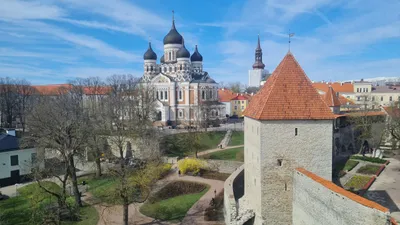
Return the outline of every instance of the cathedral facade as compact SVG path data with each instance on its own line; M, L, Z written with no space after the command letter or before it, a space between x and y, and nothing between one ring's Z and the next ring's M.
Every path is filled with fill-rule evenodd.
M193 54L188 51L184 43L184 39L177 30L173 18L171 30L164 38L164 51L158 64L157 59L157 54L154 52L150 42L148 48L144 55L144 74L142 78L143 82L151 84L155 90L155 95L157 99L155 125L191 125L202 120L207 120L207 123L215 124L225 119L225 105L218 102L218 85L203 68L203 57L199 52L196 44Z

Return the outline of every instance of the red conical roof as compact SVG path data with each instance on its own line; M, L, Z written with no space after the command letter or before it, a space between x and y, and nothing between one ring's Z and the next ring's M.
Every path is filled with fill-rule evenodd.
M308 78L305 73L292 54L289 51L284 58L269 78L262 88L252 99L245 111L244 116L259 120L301 120L318 119L325 120L334 119L335 117L331 110L323 100Z
M336 92L335 92L331 86L330 86L324 96L324 100L326 104L330 107L341 106L341 104Z

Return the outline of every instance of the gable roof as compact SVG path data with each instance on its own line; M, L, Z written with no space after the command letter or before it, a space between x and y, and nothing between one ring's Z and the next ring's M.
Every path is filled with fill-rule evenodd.
M19 149L19 145L18 138L14 136L5 134L0 134L0 152L5 151L7 151Z
M312 83L313 87L317 89L326 93L328 90L330 85L336 92L343 93L350 93L354 92L354 87L352 83L348 82L345 83L333 82L326 83L322 82L314 82L316 83Z
M259 120L298 120L320 119L327 120L334 119L335 116L323 100L308 78L303 70L292 54L289 51L261 89L252 99L245 111L244 116Z
M237 94L230 90L231 89L221 88L223 89L218 89L218 94L219 102L230 102L232 98L236 97Z
M330 107L332 107L341 106L341 102L340 102L338 97L336 93L331 86L330 88L329 86L328 93L327 91L323 97L323 98L326 104Z
M249 98L247 96L243 95L238 95L233 98L230 100L249 100Z

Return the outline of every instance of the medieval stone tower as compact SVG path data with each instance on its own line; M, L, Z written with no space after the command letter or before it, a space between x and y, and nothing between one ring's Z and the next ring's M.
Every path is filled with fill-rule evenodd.
M252 100L245 112L245 194L242 202L255 212L254 224L288 225L292 223L293 175L296 168L302 167L326 179L331 181L332 171L333 126L334 114L320 96L293 55L288 52L261 90Z

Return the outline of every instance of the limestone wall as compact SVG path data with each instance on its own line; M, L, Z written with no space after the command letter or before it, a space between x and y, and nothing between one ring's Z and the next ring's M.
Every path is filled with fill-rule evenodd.
M262 221L260 220L256 210L255 224L263 224L286 225L291 223L292 219L293 176L295 168L299 167L303 167L328 180L332 179L332 159L333 137L333 120L292 120L290 121L262 121L260 129L261 150L258 155L250 156L245 155L246 163L248 158L251 158L250 163L259 165L260 177L248 182L246 177L246 189L248 184L254 186L254 190L261 194L260 200ZM246 134L246 137L256 135L257 130L255 126L252 133Z
M242 165L228 177L224 184L224 207L225 223L228 224L234 224L238 214L238 210L237 205L234 194L234 183L237 178L242 171L243 173L244 165Z
M387 225L389 220L389 214L387 209L373 202L352 193L348 192L329 181L315 175L303 169L299 169L294 172L293 195L293 225L338 225L364 225L368 224L381 225Z
M217 171L221 173L228 173L230 174L237 170L239 167L243 165L243 162L236 161L220 160L206 160L208 165L212 170Z

